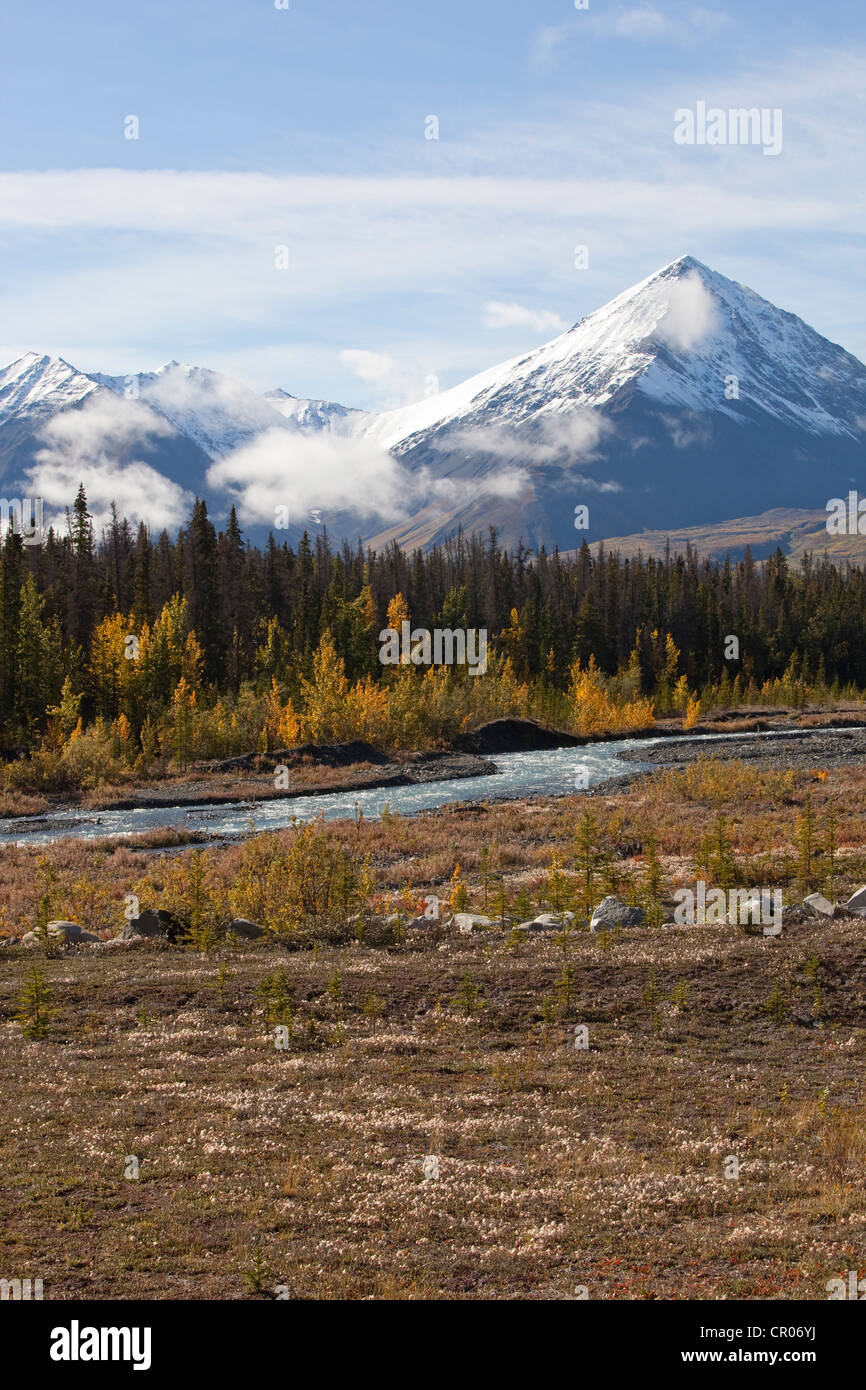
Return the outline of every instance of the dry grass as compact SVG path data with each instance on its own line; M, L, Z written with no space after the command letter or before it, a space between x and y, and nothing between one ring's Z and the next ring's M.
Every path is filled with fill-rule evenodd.
M511 894L522 884L541 886L555 853L567 870L574 853L574 837L579 816L587 807L598 821L603 845L615 856L622 854L625 880L641 873L641 847L654 835L672 883L686 881L700 841L712 827L718 811L725 815L728 837L756 882L790 884L793 874L796 820L810 794L818 831L817 866L822 869L821 837L830 805L835 809L841 878L837 893L866 879L863 826L866 819L866 767L856 765L823 770L783 772L703 758L681 773L664 770L640 781L630 792L590 797L535 798L527 801L453 805L416 817L329 823L328 834L341 846L371 857L381 893L445 896L456 861L475 885L475 906L482 902L477 880L484 847L489 846L491 874L502 875ZM33 927L44 883L36 864L48 865L55 884L54 916L74 916L82 895L73 890L87 880L98 884L104 913L85 924L112 936L123 924L124 895L147 870L153 875L161 847L175 855L180 847L197 843L201 835L157 829L141 839L61 842L35 854L33 848L0 847L0 935ZM227 885L236 873L242 849L233 845L209 851L212 882ZM282 831L275 838L287 840L292 831Z
M533 936L515 948L499 930L467 938L433 927L381 949L359 944L299 951L268 941L197 954L161 945L81 950L41 961L55 1008L45 1041L28 1041L12 1018L36 953L8 945L0 951L3 1125L0 1135L1 1275L44 1278L46 1298L118 1297L218 1299L289 1294L317 1298L571 1298L582 1284L593 1298L824 1298L826 1280L863 1265L866 1183L863 1075L866 1056L866 922L853 920L788 926L781 938L750 937L735 928L636 928L607 940L584 933ZM866 771L855 766L819 779L798 771L789 786L749 770L750 801L739 799L736 768L723 786L703 769L681 785L654 779L618 796L456 808L409 820L334 825L333 837L372 857L379 892L442 889L459 858L479 906L482 846L510 885L541 883L554 851L569 867L577 818L588 805L629 873L642 873L634 842L654 831L670 881L684 875L720 804L728 808L738 843L785 857L803 795L810 790L819 823L832 796L850 887L862 861ZM112 928L120 927L123 892L159 859L144 849L56 845L45 856L60 883L90 880L109 903ZM0 896L21 926L29 925L38 899L31 856L13 849L0 857ZM289 1047L279 1051L262 1015L260 986L281 969ZM214 851L211 872L228 883L242 849ZM424 1179L423 1158L438 1155L439 1179ZM140 1159L140 1179L123 1178L127 1154ZM589 1050L573 1046L578 1022L589 1027ZM777 981L783 1002L777 1022L767 1007ZM730 1155L740 1160L739 1179L724 1176Z
M793 929L781 940L749 939L733 929L638 930L603 952L597 939L580 933L569 950L576 983L570 1009L555 1005L563 949L549 938L535 937L515 956L496 935L379 952L361 946L292 954L264 944L202 958L161 947L82 954L44 962L56 1010L46 1042L27 1041L6 1021L3 1052L5 1122L0 1140L5 1269L44 1277L47 1297L225 1298L243 1296L256 1258L267 1290L283 1285L303 1297L571 1297L581 1283L597 1298L821 1298L825 1280L861 1262L866 1217L863 923ZM294 1007L289 1048L278 1051L257 1012L257 986L282 966ZM4 964L0 1009L8 1021L30 962L16 950ZM776 977L786 980L790 1015L776 1026L763 1007ZM815 989L807 961L817 954L826 1011L817 1026L803 1026ZM572 1046L575 1022L589 1025L589 1050ZM123 1179L126 1154L140 1159L140 1180ZM423 1157L436 1153L439 1180L424 1180ZM467 976L480 993L467 1013L462 986ZM725 1179L727 1156L740 1159L739 1180Z

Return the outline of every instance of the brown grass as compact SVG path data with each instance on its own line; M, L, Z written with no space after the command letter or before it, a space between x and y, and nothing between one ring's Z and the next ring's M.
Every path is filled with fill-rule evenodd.
M515 957L496 936L386 952L357 947L290 954L268 945L202 958L156 946L45 961L56 1009L47 1042L29 1042L7 1021L3 1053L5 1122L0 1140L5 1267L44 1278L47 1297L241 1297L256 1248L264 1252L268 1290L285 1283L294 1296L336 1298L429 1297L571 1297L580 1283L600 1298L820 1298L827 1279L858 1264L866 1222L862 1077L864 1060L862 923L794 930L779 942L744 937L734 929L638 930L603 953L597 940L581 933L570 950L577 983L571 1009L543 1021L563 966L560 946L535 938ZM258 984L282 966L295 1004L290 1049L278 1052L256 1012ZM818 954L828 1010L817 1027L795 1021L811 1006L812 983L801 967ZM8 1019L29 964L18 951L4 964L0 1011ZM776 1027L762 1007L777 975L787 979L792 1012ZM466 975L480 990L479 1006L467 1014L459 995ZM589 1051L572 1046L575 1021L589 1025ZM140 1159L140 1180L123 1180L125 1155ZM440 1179L424 1180L422 1161L439 1154ZM385 1008L378 1018L363 1009L372 989ZM739 1180L723 1176L727 1155L740 1158ZM679 982L685 982L685 1007L670 1002ZM339 971L339 999L327 987Z
M587 933L532 936L516 949L499 930L463 937L439 928L411 932L385 949L358 944L298 951L268 940L199 954L172 947L88 948L47 959L14 945L0 949L2 1277L43 1277L46 1298L218 1299L289 1294L317 1298L572 1298L580 1285L594 1298L824 1298L826 1281L863 1264L866 1188L863 1074L866 1049L866 922L792 925L777 939L746 936L736 928L638 928L605 940ZM810 790L819 824L832 796L851 888L862 863L866 771L847 767L820 779L795 772L791 786L749 770L750 800L739 797L736 768L726 782L654 780L618 796L455 808L415 819L332 826L334 838L371 856L379 892L444 890L458 858L480 906L479 864L484 843L510 887L542 882L554 851L569 869L577 816L589 806L613 849L656 833L669 881L688 875L698 842L722 804L746 853L789 854L795 815ZM120 926L123 892L159 859L143 849L54 846L45 856L61 884L90 877L110 902L111 931ZM0 857L0 899L19 928L31 924L38 898L31 854L11 849ZM45 1041L27 1041L13 1018L28 974L38 957L50 986L54 1011ZM290 1046L278 1051L262 1017L260 985L284 970ZM228 883L242 850L233 846L213 854L212 873ZM785 1003L778 1023L766 1007L777 980ZM139 1181L124 1179L125 1155L140 1159ZM424 1179L423 1158L439 1156L439 1179ZM573 1047L577 1023L589 1027L589 1050ZM633 853L622 864L638 881L644 861ZM729 1155L739 1158L739 1179L724 1177Z

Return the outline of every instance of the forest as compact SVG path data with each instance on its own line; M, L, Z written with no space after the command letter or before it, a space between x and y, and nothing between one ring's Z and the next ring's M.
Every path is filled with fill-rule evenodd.
M11 524L0 552L0 741L7 783L61 788L185 767L192 761L306 743L362 738L393 749L446 746L460 733L496 716L522 715L588 735L647 727L660 715L680 713L689 728L703 711L741 704L828 704L858 698L866 685L866 571L808 555L795 569L779 551L766 559L718 563L687 553L632 559L585 545L569 554L502 549L495 534L456 538L425 553L332 546L324 528L292 545L271 535L263 548L246 541L233 508L221 531L200 499L176 536L133 527L115 512L98 537L82 485L61 529L51 527L40 545L26 545ZM407 621L426 630L483 628L491 654L484 677L474 679L458 666L382 665L378 635Z

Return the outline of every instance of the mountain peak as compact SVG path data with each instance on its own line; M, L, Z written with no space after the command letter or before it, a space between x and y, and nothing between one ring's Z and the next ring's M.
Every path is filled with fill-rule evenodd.
M11 419L26 416L43 417L76 404L99 388L96 382L60 357L30 351L0 370L0 425Z
M4 368L0 369L4 376L31 374L38 371L57 369L83 376L77 369L60 356L32 351L28 351Z
M204 375L208 373L209 369L203 368L173 359L156 368L153 376L158 377L176 373L181 373L187 376L196 375Z
M350 436L354 461L388 454L413 511L404 523L367 538L372 545L395 539L414 545L494 525L509 544L574 544L573 507L588 504L592 525L588 539L629 535L638 529L703 524L781 506L821 508L830 492L842 496L862 470L866 437L866 366L798 318L686 252L633 285L552 340L412 405L375 415L276 389L260 395L227 374L174 361L136 377L141 401L126 404L130 378L83 374L61 358L30 352L0 372L0 469L31 467L43 445L42 426L54 414L83 404L103 388L123 397L131 436L145 432L142 457L164 457L167 476L189 488L190 475L173 473L178 458L224 460L267 436L264 469L271 456L305 488L320 456L305 452L302 436ZM250 454L194 480L195 490L210 499L234 477L255 516L258 457ZM355 535L369 516L367 479L359 465L360 509L350 499L328 518L335 535ZM155 433L142 405L172 428ZM109 457L113 442L96 438L96 458ZM94 411L93 426L98 435L106 412ZM282 429L296 436L283 449Z
M656 276L672 274L681 275L686 274L692 271L702 272L706 274L714 274L711 269L695 257L689 254L685 254L673 260L656 272Z

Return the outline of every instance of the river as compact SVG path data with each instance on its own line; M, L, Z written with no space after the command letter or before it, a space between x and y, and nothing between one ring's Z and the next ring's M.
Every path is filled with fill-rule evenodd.
M490 756L497 773L467 778L449 779L416 785L334 792L295 797L289 792L266 800L99 811L95 812L76 807L41 816L0 820L0 843L33 847L62 839L95 839L139 834L156 829L170 828L201 832L219 838L241 837L257 831L276 830L321 816L328 820L354 817L360 810L366 818L380 818L385 809L408 816L446 804L541 795L557 796L587 789L612 777L654 769L657 765L640 760L640 751L659 743L692 742L694 735L668 736L628 739L539 751L517 752ZM728 734L702 735L702 745L742 736ZM774 738L775 732L765 732L751 737ZM619 753L634 755L623 760Z

